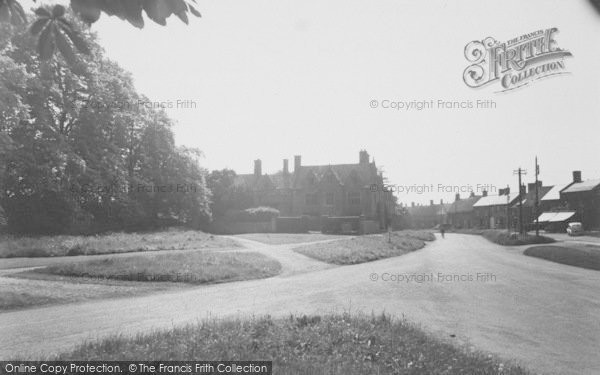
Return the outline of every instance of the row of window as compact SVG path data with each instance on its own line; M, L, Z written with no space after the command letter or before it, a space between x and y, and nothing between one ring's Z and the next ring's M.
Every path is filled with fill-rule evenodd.
M360 205L361 201L360 192L353 191L347 193L347 201L349 205ZM306 201L306 205L319 205L319 193L307 193L305 196ZM327 192L325 195L325 205L330 205L330 206L334 205L335 201L335 193L331 192Z

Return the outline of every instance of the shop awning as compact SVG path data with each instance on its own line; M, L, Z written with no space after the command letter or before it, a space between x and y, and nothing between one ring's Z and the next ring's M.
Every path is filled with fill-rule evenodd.
M565 211L563 212L545 212L541 214L538 218L539 223L540 222L563 222L571 218L577 212L569 211Z

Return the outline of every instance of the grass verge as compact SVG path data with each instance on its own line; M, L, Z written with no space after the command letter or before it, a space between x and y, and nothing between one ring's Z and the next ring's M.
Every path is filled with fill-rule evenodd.
M340 265L345 265L363 263L380 259L397 256L423 248L425 245L425 241L432 241L436 239L433 233L425 231L402 231L391 233L391 242L388 242L388 234L375 235L354 237L325 243L308 245L302 246L294 249L294 251L315 259L325 262Z
M58 236L26 237L0 236L0 258L23 257L42 257L88 255L165 250L173 250L230 248L239 246L235 241L225 238L197 231L181 230L166 231L149 233L115 233L92 236L68 236L64 235Z
M235 235L238 237L255 241L271 245L293 244L311 242L321 241L344 238L346 236L331 235L318 233L298 234L276 233L253 233L249 234Z
M239 361L244 360L273 360L274 374L349 375L374 374L486 374L524 375L529 373L517 366L478 352L471 352L430 336L412 324L385 316L352 316L346 314L323 316L293 316L276 320L268 316L243 320L209 321L165 331L159 331L130 338L115 336L101 341L85 343L71 352L57 356L54 360L93 360L99 358L106 360L186 360L197 358Z
M533 235L527 234L509 233L505 230L499 230L491 229L487 230L479 229L468 229L466 230L455 230L456 233L465 234L480 235L492 242L504 246L516 246L538 244L554 243L556 241L550 237L542 236L537 237Z
M536 257L558 263L594 270L600 270L600 247L587 248L581 247L549 246L535 246L529 248L524 251L524 254L529 256Z
M163 254L146 254L124 258L113 258L55 265L33 270L32 272L37 273L74 277L80 277L88 279L138 281L179 282L198 284L216 283L264 278L277 275L281 270L280 263L260 253L248 252L187 252L183 253Z

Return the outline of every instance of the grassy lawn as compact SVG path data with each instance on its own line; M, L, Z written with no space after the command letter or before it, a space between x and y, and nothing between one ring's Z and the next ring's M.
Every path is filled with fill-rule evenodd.
M127 282L116 280L98 280L94 282L89 280L40 274L29 273L0 280L0 311L20 310L28 308L106 298L129 297L170 289L187 287L185 283L150 283Z
M181 282L195 284L203 284L255 279L270 277L278 274L282 268L279 262L261 254L252 252L186 252L184 253L160 254L145 254L123 258L110 258L81 262L60 264L34 270L30 272L45 274L74 277L81 277L92 280L118 280L144 282L148 281L161 282Z
M516 246L536 244L546 244L555 242L555 240L549 237L543 236L536 237L536 236L528 234L515 234L511 235L505 230L497 230L491 229L487 230L479 229L468 229L464 230L455 230L456 233L467 234L480 235L492 242L504 246Z
M87 255L164 250L177 250L215 248L230 248L239 246L235 241L225 238L197 231L183 230L171 230L162 232L144 233L115 233L92 236L66 236L22 237L0 236L0 258L19 257L41 257Z
M344 238L344 236L334 235L330 235L319 233L294 234L280 233L253 233L249 234L235 235L238 237L255 241L271 245L293 244L338 239Z
M595 270L600 270L600 247L594 246L572 246L568 247L564 246L535 246L529 248L524 251L525 255L536 257L555 262L578 267Z
M397 256L423 248L425 245L425 241L431 241L435 240L435 236L431 232L423 231L402 231L392 233L391 242L388 242L388 234L373 235L353 237L326 243L307 245L295 248L294 251L315 259L329 263L341 265L355 264L367 262L385 258Z
M347 375L382 374L493 374L515 375L528 374L525 370L482 353L468 351L430 336L412 324L385 316L369 316L332 315L328 316L293 316L276 320L268 316L246 320L207 321L166 331L159 331L130 338L116 336L97 342L88 342L69 353L65 353L51 359L62 360L93 360L100 358L108 360L189 360L194 358L226 360L273 360L274 374L343 374Z
M187 252L164 254L138 254L127 257L118 257L59 264L18 273L0 279L0 311L15 310L52 304L67 303L95 299L135 296L169 289L189 287L193 285L228 282L263 278L274 276L280 273L281 267L279 262L261 254L250 252L218 252L193 251Z

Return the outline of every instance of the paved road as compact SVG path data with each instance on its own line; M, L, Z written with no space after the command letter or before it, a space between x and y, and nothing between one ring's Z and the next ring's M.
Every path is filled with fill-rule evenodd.
M283 276L262 280L208 286L127 299L104 300L0 314L0 359L7 359L15 356L48 354L52 350L65 351L85 339L93 339L113 333L130 334L155 328L165 328L209 317L243 316L266 313L277 316L293 313L325 313L339 311L385 312L417 321L434 334L518 361L536 371L551 374L600 374L600 358L597 354L600 341L600 272L563 265L521 255L519 251L505 249L477 236L448 234L445 239L439 239L422 250L399 257L359 265L340 267L318 266L310 261ZM261 248L266 252L282 252L279 257L289 263L296 255L288 254L292 245L274 246L253 244L254 249ZM384 281L390 274L418 275L422 283ZM437 282L438 272L444 276L463 275L463 281ZM487 282L476 280L477 274L490 274Z

